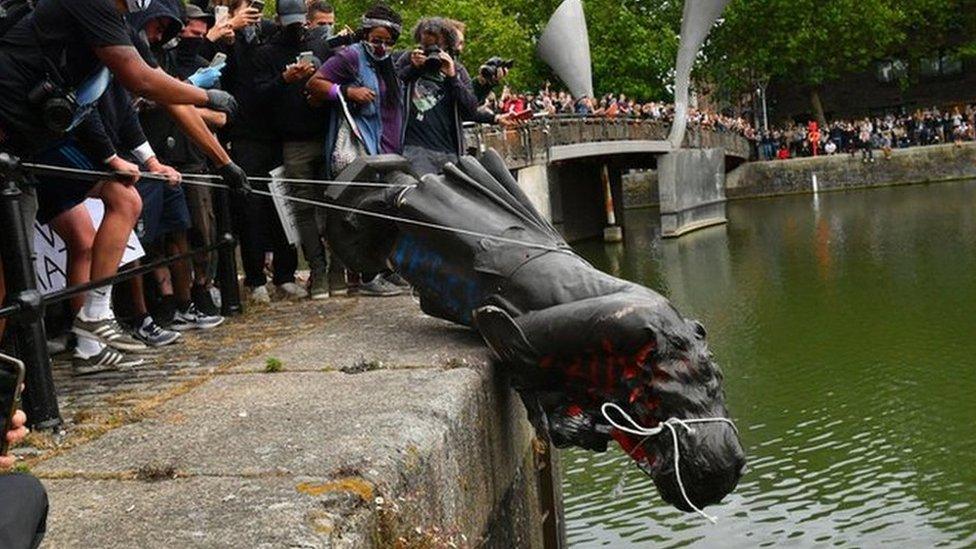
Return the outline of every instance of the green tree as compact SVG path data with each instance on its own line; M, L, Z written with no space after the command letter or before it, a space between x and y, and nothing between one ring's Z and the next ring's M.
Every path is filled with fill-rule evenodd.
M673 66L678 44L682 2L675 0L583 0L588 22L596 93L625 93L645 100L669 98ZM463 61L470 71L476 71L482 62L493 56L515 59L516 65L507 82L516 90L537 89L546 80L557 82L549 69L536 56L536 41L562 0L392 0L387 3L403 16L407 30L398 47L405 48L412 46L411 30L419 19L426 16L445 16L465 22L468 26L467 45ZM355 28L361 15L374 4L374 0L350 0L336 4L338 24ZM265 12L273 15L275 0L268 0Z
M815 115L823 122L824 117L820 94L823 89L847 74L866 70L877 60L896 57L909 61L949 48L963 52L972 49L976 35L973 31L976 14L974 0L737 0L733 0L706 47L704 68L708 78L726 90L743 91L754 89L757 82L773 80L808 90Z

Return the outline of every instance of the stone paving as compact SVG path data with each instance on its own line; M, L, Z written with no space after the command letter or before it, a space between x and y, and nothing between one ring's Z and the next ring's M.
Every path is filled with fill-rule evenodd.
M31 471L47 486L51 508L44 548L299 547L541 547L541 512L531 432L521 403L492 365L484 345L474 332L423 315L410 297L384 299L335 298L324 302L281 303L255 307L212 332L190 334L183 344L159 354L133 372L72 379L69 365L59 362L55 371L67 430L61 440L34 434L27 449L18 449Z
M141 419L156 406L197 386L208 379L266 351L301 333L312 332L349 314L358 302L355 298L334 298L326 301L279 302L249 306L245 315L228 319L222 326L210 331L185 333L179 344L145 355L145 364L129 370L84 377L72 376L69 354L54 357L53 371L65 428L56 439L46 435L31 435L27 445L16 452L30 461L53 450L63 449L102 433L109 429Z

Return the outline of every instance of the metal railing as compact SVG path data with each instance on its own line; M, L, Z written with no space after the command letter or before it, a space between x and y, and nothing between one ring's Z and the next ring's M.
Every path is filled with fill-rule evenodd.
M7 295L0 309L0 319L8 319L7 333L11 336L19 357L26 365L25 388L23 405L32 428L42 430L58 429L62 423L47 345L44 317L46 307L93 289L117 284L179 261L187 260L200 253L218 252L217 280L220 286L223 314L230 317L242 311L238 282L235 250L237 242L231 232L229 190L220 190L214 194L214 204L218 241L213 245L125 270L113 277L43 295L38 290L27 220L23 218L21 203L25 198L21 186L30 184L29 169L7 154L0 154L0 228L0 257L2 261Z
M492 148L499 152L510 169L520 169L534 164L547 163L551 147L582 143L608 141L663 141L667 139L672 125L668 121L631 118L583 117L568 115L561 116L536 118L515 129L505 129L494 126L467 125L465 129L466 149L480 152ZM703 128L697 125L690 125L683 146L695 148L724 148L729 155L745 159L750 157L751 148L747 139L735 132Z

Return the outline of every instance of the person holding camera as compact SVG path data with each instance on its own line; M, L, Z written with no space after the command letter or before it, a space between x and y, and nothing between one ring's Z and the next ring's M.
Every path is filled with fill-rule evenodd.
M472 82L472 88L476 98L480 104L484 104L495 89L507 76L509 72L514 66L514 60L501 58L496 56L489 59L480 67L478 74ZM457 34L456 57L460 58L463 54L466 43L466 34L467 28L465 23L451 19L445 20L454 28Z
M462 38L451 20L436 17L423 19L415 26L414 35L418 47L398 61L398 72L406 87L405 100L408 112L404 142L404 155L411 163L418 176L441 173L445 164L457 161L464 151L463 120L487 124L511 124L509 115L496 115L480 108L481 102L475 96L469 74L456 58Z
M33 549L39 546L45 534L48 511L48 497L42 484L35 478L26 474L6 474L16 465L15 457L3 454L0 458L0 547L12 549ZM7 443L11 446L22 441L28 432L26 428L26 415L21 411L17 411L11 421L11 427L5 435Z

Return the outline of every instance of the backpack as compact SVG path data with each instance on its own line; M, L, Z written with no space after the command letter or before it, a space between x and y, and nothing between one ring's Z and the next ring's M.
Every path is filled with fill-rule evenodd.
M18 23L33 10L33 0L0 0L0 40L4 37L10 29Z

